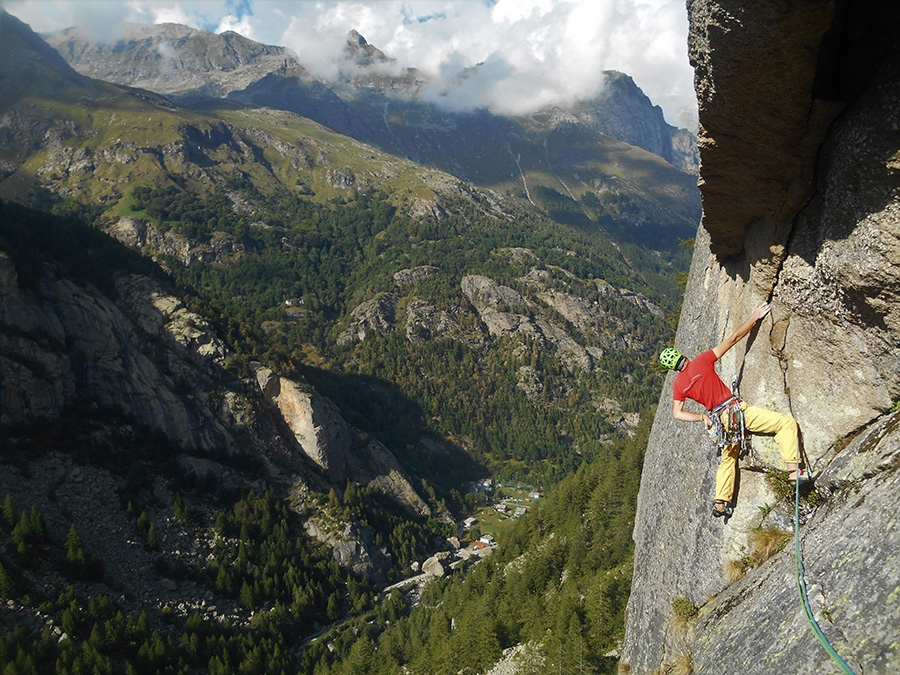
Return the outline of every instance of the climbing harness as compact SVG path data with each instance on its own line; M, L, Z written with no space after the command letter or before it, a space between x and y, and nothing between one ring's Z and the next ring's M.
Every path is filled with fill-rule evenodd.
M750 437L746 430L744 416L738 387L743 367L743 359L741 359L740 369L733 379L731 388L732 397L708 411L712 424L709 430L709 434L716 448L717 457L721 455L724 448L733 445L739 445L739 456L743 457L750 449ZM726 310L722 331L721 340L724 340L730 316L730 310Z
M749 446L749 436L746 431L741 399L735 395L708 411L712 424L708 432L716 447L717 455L721 455L724 448L731 445L740 445L742 454L745 447Z
M799 478L795 483L795 498L794 523L798 586L805 613L808 621L820 642L832 659L846 675L855 675L846 663L835 650L821 630L813 615L808 596L805 580L800 541L799 502L800 482ZM799 473L799 464L797 469Z

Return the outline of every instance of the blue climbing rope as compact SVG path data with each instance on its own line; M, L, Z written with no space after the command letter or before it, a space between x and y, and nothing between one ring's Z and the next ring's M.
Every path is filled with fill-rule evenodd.
M798 584L801 598L808 621L820 642L835 663L848 675L855 675L847 664L835 650L821 630L813 615L808 596L805 580L801 550L800 539L799 506L800 483L799 476L799 463L797 467L798 478L795 482L795 500L794 521Z

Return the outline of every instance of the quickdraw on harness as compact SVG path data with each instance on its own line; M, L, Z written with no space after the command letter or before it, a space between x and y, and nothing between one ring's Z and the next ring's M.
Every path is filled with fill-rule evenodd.
M742 400L735 395L708 411L712 424L708 431L711 438L716 447L717 455L721 455L724 448L733 445L739 445L743 451L749 438L746 432L743 410L741 406Z

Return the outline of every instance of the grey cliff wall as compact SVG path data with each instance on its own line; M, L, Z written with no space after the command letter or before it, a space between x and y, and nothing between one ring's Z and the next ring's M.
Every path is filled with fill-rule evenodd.
M895 501L900 479L900 264L900 65L894 41L899 10L878 3L790 2L689 1L690 47L700 105L701 188L705 205L675 345L693 355L716 344L766 299L773 312L718 365L726 382L740 374L741 395L752 403L792 414L800 424L804 451L817 477L814 494L804 503L801 535L812 608L823 631L855 673L900 673L900 601L900 541ZM771 439L755 437L751 454L742 461L735 514L727 522L709 517L717 459L700 425L677 423L671 418L671 375L664 386L646 455L635 528L635 569L621 660L622 672L653 673L690 662L694 673L839 673L808 625L798 596L792 543L736 581L725 572L748 556L752 531L765 526L793 532L793 505L776 496L766 473L779 462ZM698 617L684 626L674 620L672 600L685 595L700 609Z
M308 386L299 384L260 367L255 383L240 381L224 369L227 348L204 318L188 310L183 303L155 281L137 274L116 279L116 298L108 297L92 286L79 286L47 266L36 290L22 284L12 260L0 252L0 425L40 424L42 420L57 420L78 411L114 410L125 422L160 432L184 450L177 461L187 471L240 491L262 485L237 475L217 462L194 455L253 452L266 468L263 483L287 487L301 495L309 484L332 484L341 490L349 478L387 496L416 516L433 515L388 447L348 425L335 406ZM339 562L374 577L384 573L390 560L375 548L369 528L352 528L338 537L324 538ZM32 483L6 474L0 478L19 499L29 499ZM55 456L36 459L32 471L64 472ZM115 518L105 511L99 519Z
M47 274L43 277L40 294L21 287L11 259L0 254L0 346L2 350L0 357L0 423L30 422L41 418L56 419L65 407L89 400L93 406L111 406L131 416L135 422L157 429L187 448L232 448L233 442L225 427L233 421L226 403L205 394L190 401L175 394L180 381L201 380L224 359L225 349L201 318L186 311L178 300L155 291L148 279L123 279L120 286L124 305L135 307L135 321L104 295Z

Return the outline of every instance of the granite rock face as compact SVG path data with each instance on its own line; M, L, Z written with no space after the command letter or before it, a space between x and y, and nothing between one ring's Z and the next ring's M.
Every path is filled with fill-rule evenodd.
M394 499L417 516L431 516L430 508L413 489L409 479L394 456L382 443L355 429L346 422L337 407L307 384L280 377L269 368L259 367L256 373L257 383L262 394L278 415L294 439L294 447L321 469L333 485L341 486L350 478Z
M256 374L258 385L265 399L275 406L290 430L295 440L306 456L327 473L330 478L338 484L347 478L347 465L351 442L351 436L349 428L334 405L310 388L285 378L281 378L270 369L261 367Z
M475 309L488 334L494 338L512 336L533 341L548 350L555 351L568 367L576 371L590 371L607 350L642 349L644 345L611 309L610 302L623 300L653 314L661 316L661 310L641 294L617 288L603 281L597 281L593 289L596 293L593 298L587 300L572 293L552 288L545 270L533 268L516 282L525 290L525 295L486 276L472 275L464 277L461 282L461 290ZM580 345L569 334L573 328L588 337L587 346Z
M339 344L355 341L363 341L368 333L386 334L394 327L397 304L397 297L388 293L384 293L356 307L351 314L350 321L350 327L341 334L338 339Z
M817 149L831 106L815 102L812 90L819 45L833 18L834 2L756 3L690 1L691 36L688 51L695 70L695 86L701 111L698 145L701 163L701 193L704 210L704 223L712 236L712 252L727 255L741 251L748 227L758 228L757 220L784 223L810 195L812 185L810 179Z
M763 299L771 302L772 312L717 365L727 383L738 377L742 397L754 404L792 414L799 423L806 460L818 476L812 494L803 501L800 534L810 603L823 632L855 673L900 673L896 627L900 622L896 492L900 474L900 436L895 402L900 398L900 338L897 267L900 239L900 68L887 26L897 26L898 9L836 2L747 3L690 1L692 59L700 105L701 189L705 206L675 344L689 356L711 347L736 328ZM839 672L808 625L798 594L793 542L735 582L729 572L752 552L752 531L773 526L793 536L793 502L777 497L767 472L781 466L771 438L754 437L752 452L742 460L734 516L726 521L709 517L717 458L700 425L677 423L671 417L671 376L663 389L644 464L635 529L635 572L620 663L636 674L657 672L690 656L694 673ZM683 595L699 608L698 617L685 626L674 620L673 599Z
M37 289L21 283L12 259L0 252L0 425L40 424L42 420L58 420L80 409L114 411L119 425L140 426L162 434L183 449L177 461L184 471L234 491L266 488L212 460L195 455L254 451L266 469L260 480L274 484L286 481L297 490L309 482L330 483L342 489L348 479L363 483L418 516L431 516L430 508L417 493L397 460L384 445L350 427L335 406L309 386L280 377L268 368L258 368L256 387L239 380L224 369L227 348L206 320L190 310L158 282L138 274L118 277L115 300L91 286L79 286L49 267L43 271ZM367 532L352 530L332 541L337 560L367 574L382 575L390 561L364 540ZM0 477L19 500L29 500L29 482L8 473ZM30 470L38 474L57 460L37 458ZM114 437L112 427L96 433Z
M192 379L203 382L206 370L224 357L224 346L204 328L206 324L185 310L176 299L158 293L147 279L137 283L142 291L122 282L134 292L128 298L142 307L136 319L101 294L48 274L43 277L39 294L20 286L12 261L4 255L0 257L0 340L2 352L0 359L0 423L30 422L42 418L57 419L63 410L82 401L118 409L139 423L160 431L187 447L208 449L231 446L231 440L217 411L223 403L207 395L189 402L175 393L181 382Z
M900 530L894 505L900 484L900 414L895 413L877 421L831 461L817 480L817 489L828 499L802 526L802 551L808 595L813 615L829 642L855 673L891 673L900 671L900 654L895 637L900 613L897 601L900 564ZM693 648L695 672L745 672L768 673L784 670L804 674L839 672L826 651L818 643L799 604L792 544L785 552L720 593L703 611L697 622ZM748 635L756 631L754 639L734 640L725 636ZM730 646L723 650L723 640ZM779 630L781 639L772 633Z

